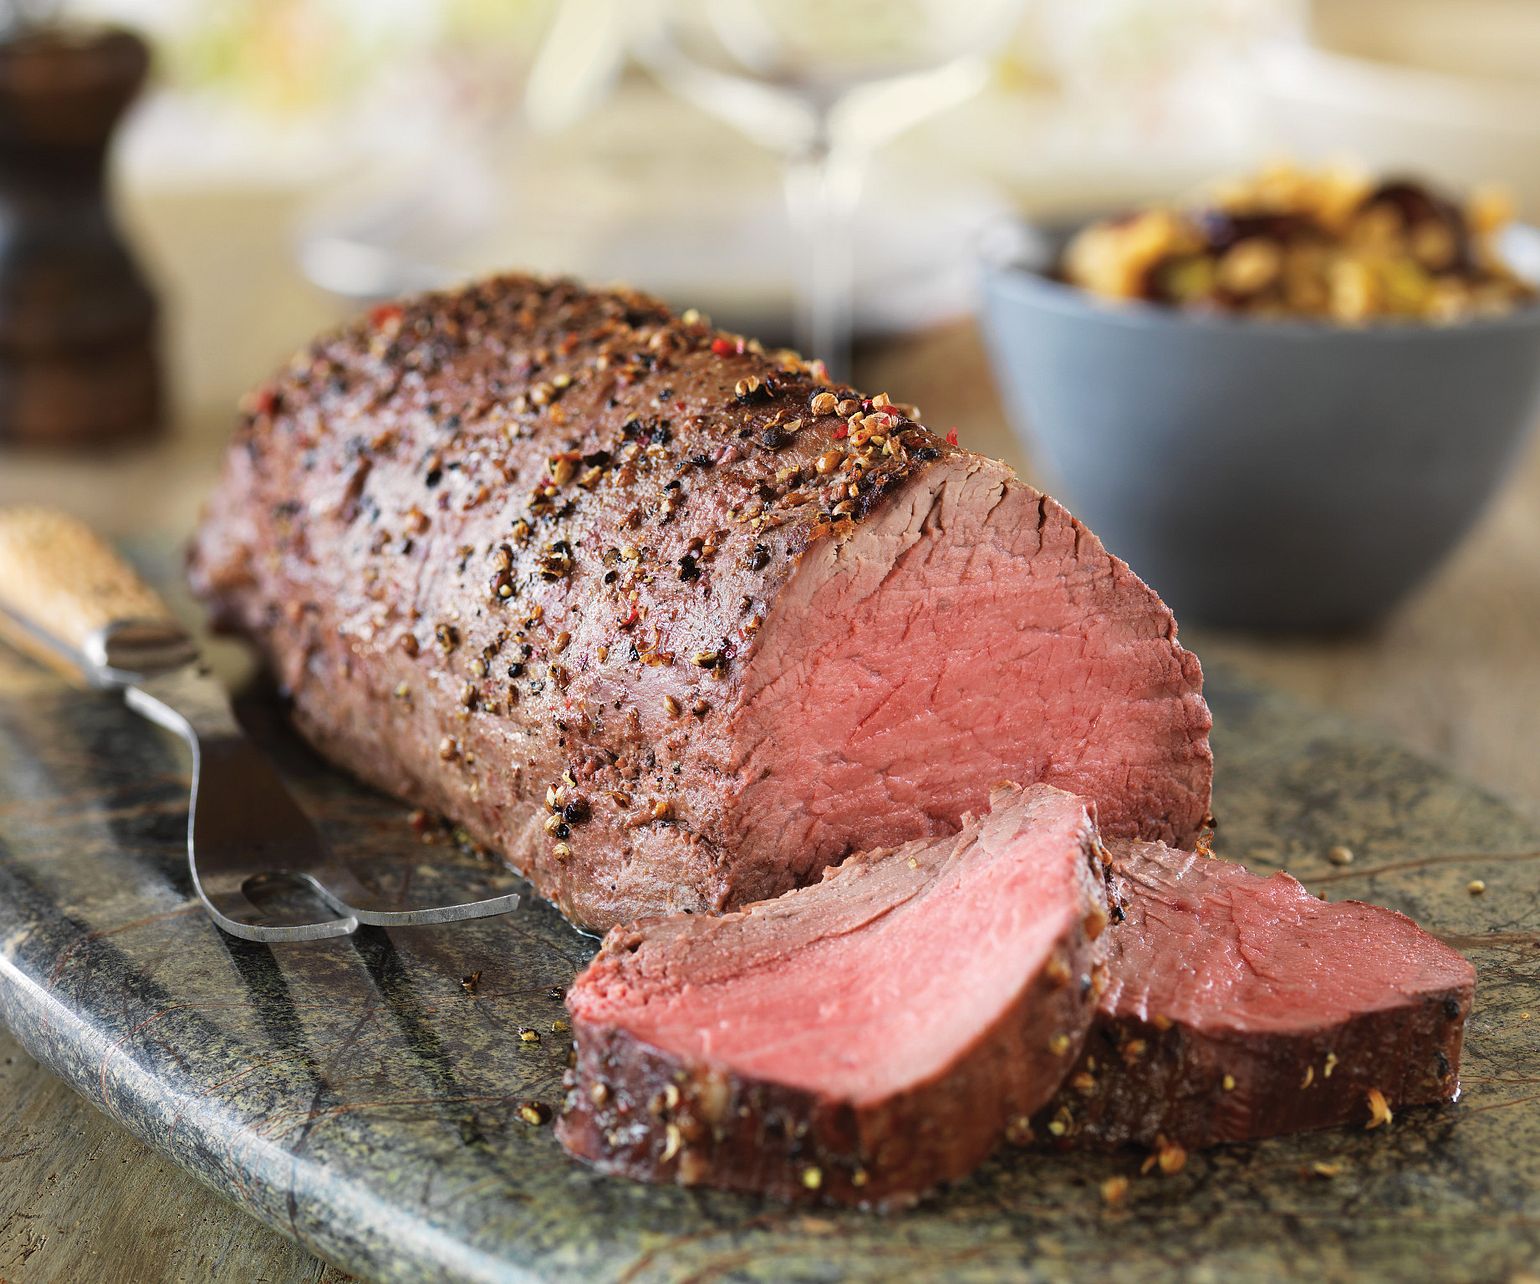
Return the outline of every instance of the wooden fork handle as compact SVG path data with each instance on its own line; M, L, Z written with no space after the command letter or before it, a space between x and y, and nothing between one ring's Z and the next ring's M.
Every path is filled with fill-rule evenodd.
M94 686L121 687L134 676L164 670L190 662L196 654L192 641L158 594L140 578L115 549L85 523L60 511L39 507L0 508L0 635L23 651Z

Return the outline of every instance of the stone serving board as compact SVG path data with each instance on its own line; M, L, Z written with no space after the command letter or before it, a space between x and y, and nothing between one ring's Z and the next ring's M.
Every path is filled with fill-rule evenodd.
M1139 1176L1140 1154L1097 1156L1004 1150L971 1179L903 1216L795 1210L719 1193L643 1187L600 1177L567 1160L548 1127L522 1121L521 1103L559 1104L567 1044L559 993L595 947L538 901L503 919L269 948L222 936L193 901L183 855L187 765L179 746L110 698L79 693L0 655L0 1015L27 1050L134 1132L262 1220L339 1266L378 1280L952 1280L1373 1278L1521 1281L1540 1259L1540 828L1479 790L1365 733L1214 672L1208 685L1216 719L1218 850L1264 870L1285 866L1328 895L1376 900L1407 912L1475 959L1481 978L1468 1036L1463 1099L1454 1107L1402 1111L1388 1130L1349 1129L1196 1155L1174 1176ZM255 704L254 720L336 848L379 887L430 894L448 866L457 885L503 889L517 881L445 841L425 846L402 809L330 771L283 731L271 705ZM1123 1208L1104 1206L1099 1183L1117 1173L1133 1179ZM1342 842L1357 854L1350 867L1329 866L1323 853ZM1316 1162L1341 1167L1334 1179L1307 1175ZM474 995L460 980L481 973Z

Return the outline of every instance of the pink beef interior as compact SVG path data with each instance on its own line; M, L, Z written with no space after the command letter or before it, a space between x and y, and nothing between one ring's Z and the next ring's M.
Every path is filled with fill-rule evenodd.
M1261 878L1230 862L1176 851L1159 844L1140 844L1118 854L1118 871L1129 884L1129 920L1113 932L1115 955L1100 1005L1103 1013L1146 1020L1159 1016L1214 1032L1227 1029L1250 1034L1308 1032L1401 1004L1427 993L1471 984L1471 963L1398 912L1353 901L1330 903L1318 901L1287 873Z
M1011 801L954 837L852 858L819 883L720 918L674 918L641 924L638 951L598 961L571 992L572 1010L578 1021L614 1025L671 1054L862 1105L939 1076L1006 1011L1089 907L1087 849L1092 829L1082 801L1051 789L1012 792Z
M1209 718L1196 659L1175 643L1175 621L1156 595L1057 504L1020 483L1003 465L975 456L945 461L919 477L849 540L815 543L764 629L731 764L744 784L741 843L757 863L789 865L802 878L845 853L952 830L964 812L982 810L992 781L1045 782L1095 801L1104 834L1190 841L1205 820L1210 786Z

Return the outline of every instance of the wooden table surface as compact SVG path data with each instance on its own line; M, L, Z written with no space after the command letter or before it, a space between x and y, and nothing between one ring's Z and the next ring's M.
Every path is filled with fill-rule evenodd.
M1372 634L1334 639L1263 639L1184 628L1184 640L1196 650L1316 703L1361 716L1540 814L1540 753L1533 752L1540 716L1540 450L1529 449L1481 526L1417 597ZM0 503L47 500L78 511L117 536L178 536L189 529L215 466L235 397L310 333L341 315L336 304L306 287L293 268L288 241L293 202L285 195L250 193L239 198L187 196L138 201L129 212L167 298L169 361L177 406L172 437L151 450L99 461L0 457ZM0 1284L31 1280L311 1281L345 1277L238 1212L80 1101L0 1033ZM864 353L860 382L921 404L932 423L958 426L963 444L1020 463L973 328L960 324Z

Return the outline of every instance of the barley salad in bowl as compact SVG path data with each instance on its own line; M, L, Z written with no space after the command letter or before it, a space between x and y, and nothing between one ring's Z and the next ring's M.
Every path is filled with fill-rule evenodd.
M1316 631L1363 626L1396 607L1456 545L1494 494L1540 408L1540 233L1518 222L1495 189L1455 196L1415 178L1272 166L1254 176L1218 182L1187 201L1030 229L988 259L984 273L985 319L991 357L1018 430L1040 471L1186 618L1239 627Z

